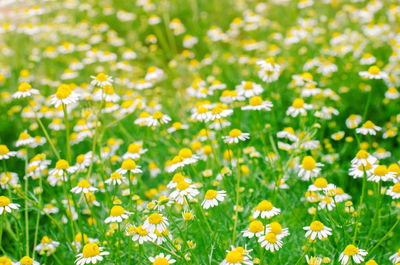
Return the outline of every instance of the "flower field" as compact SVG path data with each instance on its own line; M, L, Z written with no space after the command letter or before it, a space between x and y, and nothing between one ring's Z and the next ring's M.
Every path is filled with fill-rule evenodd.
M400 3L396 0L234 0L0 0L0 265L78 264L155 265L310 265L333 264L400 265L400 91Z

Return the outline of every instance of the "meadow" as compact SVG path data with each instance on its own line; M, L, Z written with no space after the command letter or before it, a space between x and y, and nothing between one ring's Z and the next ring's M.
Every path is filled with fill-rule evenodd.
M400 3L396 0L236 0L64 0L0 0L0 265L78 264L174 265L310 265L333 264L400 265L400 138L398 134L400 117Z

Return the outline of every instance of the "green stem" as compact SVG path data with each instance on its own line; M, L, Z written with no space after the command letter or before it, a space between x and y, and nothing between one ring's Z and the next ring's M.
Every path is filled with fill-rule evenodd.
M366 185L366 178L367 180L365 168L364 169L364 175L363 179L362 192L360 200L360 202L358 210L357 219L355 224L354 233L352 244L353 244L354 246L357 235L358 229L358 224L360 219L362 206L363 201L365 193Z
M62 104L64 115L65 124L66 128L66 135L67 153L67 158L68 162L71 162L71 147L70 142L69 125L68 114L67 110L67 106L64 104Z

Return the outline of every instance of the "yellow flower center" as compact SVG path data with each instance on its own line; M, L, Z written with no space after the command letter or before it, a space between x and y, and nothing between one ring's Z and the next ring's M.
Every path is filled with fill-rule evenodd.
M378 263L374 260L369 260L369 261L364 264L366 265L378 265Z
M217 191L215 190L211 190L211 189L207 191L205 195L205 199L210 200L216 198L217 194Z
M318 188L326 188L328 184L327 180L325 179L326 178L320 177L316 179L314 183L314 187L315 186Z
M71 92L70 86L66 84L63 84L59 86L56 93L56 98L60 99L60 100L68 98L70 96Z
M78 232L75 237L75 241L78 242L82 242L82 233L80 232ZM89 240L86 234L83 234L83 239L84 243L88 242Z
M173 182L178 183L179 183L179 182L184 180L184 176L180 173L176 173L173 177L172 180Z
M112 172L111 179L116 180L121 179L122 176L120 176L122 175L116 172L114 172L113 174Z
M368 120L368 121L363 124L362 127L368 129L373 129L375 126L376 125L372 122Z
M107 77L106 74L103 73L99 73L98 75L97 73L96 80L102 82L109 80L108 79Z
M392 191L396 193L400 193L400 183L397 183L393 186ZM399 257L400 255L400 249L399 251Z
M324 229L324 225L319 221L313 221L310 226L310 229L313 231L322 231Z
M82 254L83 252L83 257L86 258L94 257L100 254L100 250L97 244L95 243L89 243L84 246L83 249Z
M175 122L171 125L176 129L181 129L182 127L182 123L178 122Z
M302 165L303 169L307 170L311 170L310 171L316 168L316 161L310 156L305 156L302 161Z
M200 107L199 107L197 111L199 114L203 114L208 112L209 110L206 108L202 106Z
M33 263L33 259L28 256L24 256L20 261L20 264L23 265L32 265Z
M235 250L231 250L233 251L228 252L225 259L226 259L227 262L231 264L241 263L243 260L243 254L240 252Z
M147 230L143 229L142 226L138 226L140 227L137 227L137 232L140 236L144 236L148 235L148 234Z
M18 88L18 91L21 92L26 92L30 90L31 90L32 86L29 84L25 82L24 82L20 84Z
M91 186L89 182L87 180L83 179L77 184L78 187L85 188L89 188Z
M273 206L272 203L266 200L261 201L259 204L258 204L256 209L260 211L268 211L272 210Z
M155 119L160 119L165 115L159 111L155 111L157 112L154 112L153 117Z
M49 243L51 243L53 240L46 236L44 236L41 241L42 244Z
M177 189L181 190L182 191L187 189L190 185L190 184L185 181L180 181L177 185Z
M25 140L31 137L30 136L28 133L24 132L23 132L21 133L20 134L18 139L21 140Z
M192 152L191 150L187 148L184 148L180 150L178 154L180 156L184 158L188 158L192 157Z
M4 196L0 196L0 207L4 207L10 204L10 202L11 202L9 198Z
M128 152L133 154L138 153L140 152L141 146L137 144L133 143L131 144L130 144L128 148Z
M388 172L387 167L383 165L380 165L376 167L374 171L374 175L379 176L385 176Z
M169 265L169 263L167 259L163 257L158 257L153 263L153 265Z
M372 166L368 161L365 166L362 164L357 168L362 171L365 170L366 170L366 171L371 169L372 167Z
M292 106L297 109L303 108L304 104L304 100L300 98L297 98L293 101Z
M249 81L246 81L244 85L243 84L243 88L246 90L250 90L253 89L253 83Z
M364 159L368 158L369 155L367 151L363 150L361 150L356 154L356 158L360 159Z
M57 161L56 165L56 169L60 169L64 170L68 168L69 168L69 164L66 160L62 159L58 161Z
M82 163L84 162L85 157L86 156L82 154L80 155L76 158L77 163L81 164Z
M115 217L116 216L121 216L125 212L124 208L118 205L114 206L111 209L111 215Z
M148 219L149 221L149 223L154 224L158 224L162 223L163 219L163 218L160 214L156 213L154 213L150 215Z
M253 106L257 106L261 105L263 101L261 97L259 96L255 96L251 98L250 101L250 105Z
M136 162L134 160L130 159L127 159L123 161L122 166L121 164L122 169L129 170L135 169L136 167Z
M249 226L249 231L252 233L257 233L263 231L264 227L261 221L255 220L257 221L252 221Z
M369 66L368 72L369 74L374 75L378 75L380 72L380 68L376 66L371 66L370 68Z
M344 253L344 255L352 256L357 254L359 252L358 248L353 245L350 245L346 246L346 247L343 253Z
M277 242L277 239L275 234L271 232L272 233L267 233L269 234L265 235L265 240L272 244L273 244Z
M115 92L113 86L108 85L103 88L105 89L103 89L105 94L110 95L114 94Z
M277 235L282 233L282 226L277 222L273 222L269 224L270 228L271 228L271 232Z
M8 153L9 153L9 149L8 148L6 145L0 145L0 155L4 155Z
M241 135L243 133L238 129L234 129L230 131L229 135L231 138L235 138Z
M0 257L0 265L12 265L12 260L8 258L3 256L4 257Z
M212 109L212 114L220 114L223 110L224 109L220 106L217 106Z

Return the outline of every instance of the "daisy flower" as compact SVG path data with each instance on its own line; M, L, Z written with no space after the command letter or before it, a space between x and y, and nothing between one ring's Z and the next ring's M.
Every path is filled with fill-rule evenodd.
M382 128L378 126L377 126L371 121L369 120L363 124L362 127L356 129L356 133L366 135L376 135L376 132L381 130Z
M264 235L272 232L273 233L275 234L278 239L282 239L287 236L290 235L289 230L288 228L282 228L281 224L277 222L271 222L271 223L266 225L265 230L265 231Z
M182 148L177 155L183 159L182 162L185 165L196 163L198 160L198 156L194 155L193 155L192 151L188 148Z
M370 66L372 67L369 67L368 71L363 71L359 72L359 75L364 78L371 79L386 79L388 78L388 74L384 72L381 71L379 67L375 66Z
M222 202L223 200L224 202L224 198L226 195L226 191L223 190L219 191L214 190L210 189L209 191L208 189L205 195L205 198L201 204L201 205L204 209L208 209L214 207L218 205L218 201Z
M240 130L238 129L234 129L230 131L228 136L222 136L222 139L223 137L225 143L231 144L233 143L237 143L240 141L244 141L250 138L250 134L248 133L244 133Z
M247 229L243 231L243 236L249 238L258 237L262 235L264 231L264 226L262 222L258 220L254 220L256 221L252 221Z
M190 119L193 120L202 121L206 122L206 121L210 120L211 112L209 109L204 106L200 106L192 110L192 113Z
M59 108L58 107L63 104L66 105L73 103L75 103L79 98L79 96L73 91L72 91L70 86L66 84L61 84L58 88L56 94L52 95L51 97L50 104L55 106L55 108Z
M166 256L162 253L154 257L149 257L149 259L152 263L154 265L167 265L172 264L176 262L177 261L173 259L172 260L171 255L166 255Z
M361 122L362 121L362 117L359 115L358 115L353 114L349 116L346 120L346 126L351 129L353 129L357 127L358 127L358 126Z
M100 73L95 76L90 76L93 80L91 81L91 85L96 86L103 87L107 85L110 86L112 85L113 79L112 77L107 75L103 73Z
M116 172L120 174L125 174L129 171L130 173L139 174L137 173L142 173L142 170L140 170L140 166L136 165L136 163L134 160L130 159L125 159L122 163L121 168L119 168Z
M302 228L307 231L305 235L305 237L310 237L311 240L315 240L317 238L321 240L326 238L330 235L332 235L332 229L328 227L324 226L324 224L319 221L313 221L310 225Z
M167 132L170 133L180 130L185 130L189 128L189 126L185 124L183 124L180 122L174 122L171 127L167 129Z
M283 242L277 237L275 233L271 232L258 238L258 242L260 243L261 247L265 248L267 250L272 252L277 251L282 247Z
M326 196L321 198L318 205L318 209L325 209L325 207L328 211L332 211L334 207L336 207L335 201L329 196Z
M255 96L261 94L264 90L261 85L254 83L250 81L242 81L240 85L236 86L235 91L237 92L238 96L243 96L247 98L250 98Z
M376 163L377 161L377 159L373 156L369 154L366 150L361 150L357 152L356 157L351 160L351 164L354 165L358 166L361 164L365 166L369 163L370 164L372 165Z
M197 190L196 185L188 183L184 180L182 181L181 181L177 184L176 189L168 196L172 199L170 200L176 201L178 204L183 205L184 203L184 199L186 199L186 197L189 201L199 194L199 191Z
M211 115L209 115L209 117L207 121L213 121L218 119L218 120L229 116L233 114L233 110L228 108L226 105L219 104L212 109L211 110Z
M371 164L367 162L367 164L365 165L361 164L357 166L358 165L353 165L349 170L349 175L356 179L357 178L363 178L364 176L364 171L367 177L367 178L371 176L374 170Z
M76 194L83 193L85 194L91 192L97 191L98 189L94 187L92 187L90 183L85 179L83 179L78 182L77 186L76 186L71 189L71 192L76 193Z
M313 184L309 186L308 190L311 191L323 191L336 190L335 185L333 184L329 184L325 178L321 177L317 178L316 178Z
M55 168L50 170L49 172L49 176L53 176L58 175L59 177L63 177L64 173L68 172L69 173L73 173L73 167L70 167L68 161L67 161L63 159L59 159L61 160L57 161L56 166Z
M389 172L387 167L384 165L375 165L373 169L372 174L368 177L368 181L373 181L378 183L380 181L392 181L395 177L395 175L391 172Z
M298 138L295 133L294 129L291 127L287 127L277 133L277 135L278 138L286 138L290 140L291 141L297 141L298 139Z
M351 259L352 259L354 263L359 264L364 261L364 255L365 257L368 253L368 252L362 249L360 249L355 246L350 244L351 245L347 245L343 252L340 254L339 261L343 265L349 264Z
M261 110L270 111L273 106L273 104L269 101L263 101L261 97L259 96L254 96L250 98L249 105L242 107L241 106L241 110Z
M39 265L41 264L30 257L29 256L25 256L18 262L14 264L17 265Z
M268 219L280 213L280 209L274 207L272 203L266 200L264 200L260 202L255 209L255 210L252 215L255 220L258 216L261 216L262 219L268 218Z
M113 172L111 176L106 180L105 181L106 184L110 184L112 183L114 185L121 185L122 183L126 183L127 181L127 179L123 176L117 172Z
M27 132L26 129L25 131L20 133L19 137L15 145L17 147L26 145L30 145L34 143L35 142L35 138L31 137Z
M394 199L400 199L400 183L397 183L392 186L390 186L386 192L386 194L390 196Z
M59 242L55 241L50 238L46 236L45 235L42 239L40 244L35 247L35 250L39 252L40 255L42 255L46 252L48 256L52 254L56 251L56 249L60 244Z
M156 126L162 124L167 124L170 120L171 122L171 117L159 111L156 111L151 117L150 115L147 121L147 126L151 127Z
M156 229L161 233L163 232L167 229L168 223L169 225L167 218L162 215L158 213L152 213L145 221L143 225L143 229L146 229L149 233L153 234Z
M17 155L17 152L15 151L10 151L6 145L0 145L0 160L6 159L4 160L6 160Z
M252 265L253 263L250 256L249 257L249 252L251 252L251 250L246 250L245 248L241 247L236 247L231 246L231 251L227 250L227 253L224 260L219 264L222 265Z
M14 265L17 263L12 262L12 260L10 258L3 256L1 257L0 258L0 264L5 265Z
M136 229L136 233L133 235L132 240L135 241L139 241L139 244L143 244L143 243L148 241L152 241L154 240L152 236L150 236L149 232L141 226L138 226Z
M306 255L306 260L308 265L321 265L323 260L321 259L323 258L318 257L314 257Z
M20 205L15 203L11 203L11 201L8 197L4 196L0 196L0 215L4 213L4 214L8 212L9 213L11 213L12 210L19 210L17 209L21 206Z
M323 165L322 163L316 163L312 156L305 156L303 159L301 164L299 173L298 174L300 178L301 176L303 181L304 180L306 181L310 179L310 177L314 177L318 176L321 170L320 167L324 166Z
M299 98L296 98L286 112L286 115L291 115L289 116L295 117L299 115L305 116L306 114L306 110L309 110L313 108L314 107L310 104L306 104L303 99Z
M103 256L109 255L109 252L105 251L102 250L105 248L97 246L97 243L87 243L83 248L82 253L78 254L76 259L75 262L77 265L82 265L92 263L90 264L95 264L102 261L103 260Z
M29 83L23 82L18 87L18 91L13 94L13 97L19 99L17 98L21 98L30 97L31 95L38 94L39 94L39 90L32 88L32 87Z
M107 223L113 222L113 223L117 222L120 223L124 220L122 219L128 219L129 215L133 213L131 213L126 211L122 206L116 205L112 207L110 211L110 216L106 218L104 222Z

